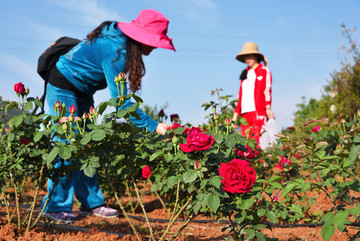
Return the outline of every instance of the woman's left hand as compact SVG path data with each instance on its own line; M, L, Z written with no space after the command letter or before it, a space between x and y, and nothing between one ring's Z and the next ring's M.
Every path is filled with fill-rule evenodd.
M159 123L157 127L156 128L156 133L163 135L165 135L165 134L167 130L170 126L164 123Z
M266 113L268 118L270 119L274 118L272 119L275 119L275 116L271 109L266 109Z

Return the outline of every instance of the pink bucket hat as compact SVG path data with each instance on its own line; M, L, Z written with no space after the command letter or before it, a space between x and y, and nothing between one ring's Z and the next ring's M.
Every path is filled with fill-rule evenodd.
M169 21L163 14L155 10L146 9L141 11L136 19L131 21L127 23L123 22L118 22L117 24L119 28L124 34L133 39L143 44L154 47L168 49L176 51L173 44L171 39L166 35L168 27Z

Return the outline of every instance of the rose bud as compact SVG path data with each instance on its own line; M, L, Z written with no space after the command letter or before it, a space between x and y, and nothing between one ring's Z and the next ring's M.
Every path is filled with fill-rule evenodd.
M72 114L74 114L76 112L76 108L75 105L73 105L69 108L69 112Z
M90 115L95 115L95 110L91 105L89 112Z
M59 100L55 103L55 104L53 108L55 110L59 109L61 106L61 104Z
M231 124L231 119L228 117L226 118L224 124L225 122L225 126L230 126Z
M84 120L88 118L88 114L86 113L84 113L82 117L83 120L84 118Z
M195 170L199 170L201 167L201 165L199 161L197 159L194 163L194 168Z
M178 140L179 139L175 136L173 136L172 141L173 144L176 144Z

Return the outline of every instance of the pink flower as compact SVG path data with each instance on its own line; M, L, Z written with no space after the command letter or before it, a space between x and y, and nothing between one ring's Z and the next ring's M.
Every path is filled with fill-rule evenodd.
M316 133L317 132L321 129L321 127L317 125L312 129L312 132Z
M300 156L297 154L294 155L295 158L299 158Z
M229 192L233 194L236 193L247 193L251 191L252 187L256 180L256 172L249 164L246 160L234 159L227 163L221 163L219 170L219 175L224 178L221 181L223 185L223 189L225 192Z
M235 149L235 153L241 157L247 158L248 159L252 159L259 155L259 153L260 151L256 149L255 147L253 151L250 146L246 145L245 147L247 150L248 151L243 151L236 148Z
M14 91L15 91L17 95L22 94L24 94L26 91L24 85L23 86L22 82L18 82L20 83L16 83L14 86Z
M146 166L142 169L142 177L146 179L151 176L151 171L149 166L148 165Z
M281 158L277 165L275 166L278 167L280 170L284 171L284 167L286 167L290 165L291 164L291 160L289 159L285 159L285 157L284 156L280 156ZM292 168L289 168L289 172L291 169Z
M62 117L59 121L60 125L62 123L68 122L69 121L68 117Z
M215 140L211 135L207 135L206 133L202 133L200 128L196 128L192 127L193 128L189 130L189 133L186 139L186 144L180 144L180 147L183 152L203 151L208 149L211 147Z
M72 114L74 114L76 112L76 108L75 105L73 105L69 108L69 112Z
M278 201L278 197L276 195L273 199L274 201Z

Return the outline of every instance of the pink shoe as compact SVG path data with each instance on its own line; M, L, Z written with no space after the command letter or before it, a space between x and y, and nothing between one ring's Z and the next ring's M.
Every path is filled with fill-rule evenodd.
M61 222L67 224L67 223L71 223L77 220L77 216L70 212L46 212L48 213L43 213L42 216L45 217L49 218L53 220Z
M93 214L93 215L102 217L107 218L112 218L117 216L118 215L118 211L105 205L101 205L103 206L96 207L89 210L86 210L81 207L80 208L79 215L81 216L85 216Z

